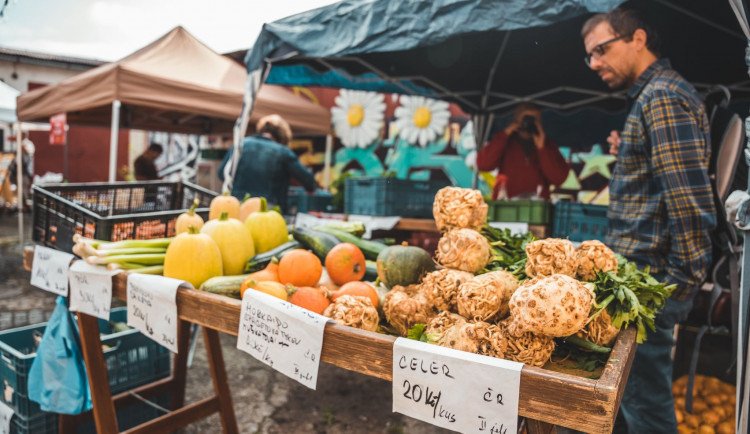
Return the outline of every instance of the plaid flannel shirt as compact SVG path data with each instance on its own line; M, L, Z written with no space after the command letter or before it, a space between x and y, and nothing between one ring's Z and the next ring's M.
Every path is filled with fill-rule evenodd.
M610 203L608 213L610 232L606 242L614 251L641 265L650 265L652 274L660 280L678 285L673 297L683 299L691 297L706 277L711 261L711 242L709 232L715 226L716 216L708 170L710 151L709 125L704 104L693 87L671 68L668 60L662 58L647 68L628 92L628 97L631 107L623 130L616 164L610 184Z

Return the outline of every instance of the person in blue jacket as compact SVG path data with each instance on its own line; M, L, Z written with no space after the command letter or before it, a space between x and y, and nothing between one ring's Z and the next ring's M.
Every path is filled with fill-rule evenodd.
M286 211L288 190L291 178L295 179L309 192L313 192L318 188L312 172L301 163L294 152L287 147L292 137L291 130L288 124L281 116L275 114L263 117L257 122L256 134L245 138L242 144L241 154L234 177L231 194L241 201L247 192L253 197L265 197L270 206L279 205L282 211ZM233 149L230 148L220 166L218 170L218 178L223 181L225 176L225 167L231 160Z

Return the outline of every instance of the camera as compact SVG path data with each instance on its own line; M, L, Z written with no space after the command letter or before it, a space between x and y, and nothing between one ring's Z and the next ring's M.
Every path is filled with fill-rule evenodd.
M536 124L536 118L531 115L527 115L522 118L520 129L525 131L533 135L538 134L538 130Z

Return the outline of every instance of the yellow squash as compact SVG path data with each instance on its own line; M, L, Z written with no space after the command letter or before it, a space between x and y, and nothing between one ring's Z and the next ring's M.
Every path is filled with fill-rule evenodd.
M188 231L175 237L167 249L164 261L163 276L184 280L192 284L194 288L199 288L202 283L210 278L222 275L222 262L221 253L215 241L208 235L199 233L197 229L191 226Z
M204 222L201 216L195 213L195 210L199 204L198 199L195 199L190 209L186 212L179 215L175 223L175 235L178 235L182 233L187 232L189 226L193 226L200 230L203 226Z
M277 211L267 211L267 203L265 198L261 198L261 205L260 210L250 215L244 223L251 232L254 243L256 253L263 253L289 241L289 235L284 218Z
M227 212L230 218L239 218L240 204L238 199L230 195L229 191L225 191L222 195L214 197L210 203L209 216L209 220L211 220L219 218L222 212Z
M261 198L259 197L250 197L250 194L246 194L240 207L239 220L243 222L246 220L249 215L260 210Z
M201 233L209 235L217 244L221 253L223 266L224 275L234 275L241 274L247 260L255 254L253 239L249 231L241 221L234 218L228 218L227 212L223 212L219 218L220 219L210 220L201 228Z

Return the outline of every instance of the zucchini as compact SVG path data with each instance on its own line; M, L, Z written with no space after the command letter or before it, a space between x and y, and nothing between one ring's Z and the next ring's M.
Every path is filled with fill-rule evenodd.
M335 246L340 243L339 239L335 236L326 232L304 227L295 227L292 233L295 240L302 244L303 247L311 250L323 263L329 251Z
M366 260L366 271L363 280L368 281L374 281L378 276L377 269L377 265L375 261L370 260Z
M206 281L200 286L199 290L226 296L233 298L240 299L241 287L243 281L247 278L249 274L245 274L243 275L219 276L211 278Z
M346 232L358 237L362 237L366 231L364 223L356 221L341 221L339 222L331 222L318 226L314 227L313 229L319 230L321 226L322 226L339 230Z
M360 248L367 259L376 260L379 253L387 247L385 244L361 239L348 233L330 227L320 226L319 230L333 235L342 242L348 242L353 244Z
M245 265L244 272L249 273L261 270L266 267L273 257L280 259L287 252L301 247L300 243L294 240L292 240L268 251L256 255L247 260Z

